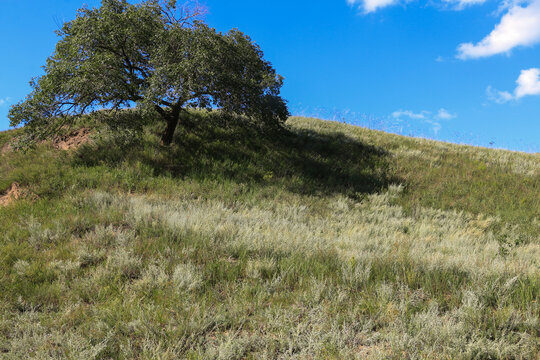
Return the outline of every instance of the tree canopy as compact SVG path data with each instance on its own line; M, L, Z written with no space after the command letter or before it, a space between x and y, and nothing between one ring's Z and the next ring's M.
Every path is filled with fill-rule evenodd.
M191 107L211 109L218 108L228 112L246 115L264 124L276 126L285 121L289 113L285 101L279 96L283 79L263 56L261 49L246 35L238 30L232 30L227 33L218 32L201 21L202 10L196 3L179 5L175 0L166 1L146 0L138 4L131 4L124 0L103 0L99 8L81 8L75 19L64 24L57 33L60 37L54 53L47 60L44 75L31 81L33 91L22 101L11 108L9 114L11 126L25 125L32 139L42 139L52 134L58 126L68 125L79 116L98 109L116 110L135 105L141 109L154 112L167 124L162 136L162 143L170 144L182 112Z

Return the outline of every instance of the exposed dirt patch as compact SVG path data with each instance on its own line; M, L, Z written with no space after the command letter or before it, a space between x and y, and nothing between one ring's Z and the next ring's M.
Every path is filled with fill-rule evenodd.
M16 182L11 185L9 189L0 194L0 207L8 206L17 200L24 198L29 198L33 200L38 199L37 195L36 195L29 191L23 188Z
M51 142L53 147L56 149L65 150L69 150L76 149L82 145L86 143L90 142L91 129L87 128L81 128L62 135L56 135L53 137ZM0 155L4 155L14 150L12 144L9 142L0 148ZM39 143L46 143L49 141L46 140Z
M0 155L4 155L7 154L7 153L12 151L12 146L8 143L4 145L0 150Z
M90 137L91 131L87 128L80 128L82 129L75 130L65 135L58 135L52 138L52 144L56 149L67 150L75 149L86 143L90 142Z
M0 196L0 206L6 206L10 204L14 201L19 199L20 198L24 195L24 191L21 188L18 183L13 183L9 189L1 195Z

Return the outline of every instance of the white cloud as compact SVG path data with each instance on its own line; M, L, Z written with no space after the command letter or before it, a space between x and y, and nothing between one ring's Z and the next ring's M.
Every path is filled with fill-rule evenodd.
M516 82L517 85L513 93L513 94L507 91L501 91L494 89L490 86L488 86L487 91L488 98L493 101L499 103L505 103L513 100L517 100L525 96L534 95L540 95L540 68L530 68L532 69L522 70Z
M536 68L532 68L527 70L522 70L518 79L516 82L518 85L515 91L515 95L518 99L525 96L530 95L536 95L540 94L540 69Z
M463 43L458 48L458 58L463 59L467 59L485 57L508 52L514 48L520 46L530 46L540 41L540 0L532 0L527 6L523 7L518 4L509 5L510 7L508 11L502 18L491 33L477 44L469 43Z
M347 0L347 3L352 6L353 6L357 5L363 9L364 13L370 13L375 11L381 8L393 5L399 2L399 0Z
M430 111L424 110L417 113L409 110L400 110L392 112L392 117L397 120L402 120L402 118L408 118L412 120L419 120L424 123L430 124L434 133L437 134L442 127L441 121L448 120L455 118L458 115L452 114L445 109L441 108L434 114Z

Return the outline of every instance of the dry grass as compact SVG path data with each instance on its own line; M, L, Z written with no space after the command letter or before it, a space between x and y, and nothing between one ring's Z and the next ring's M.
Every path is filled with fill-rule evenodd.
M240 143L220 142L227 133L194 135L170 151L175 155L184 154L181 145L199 149L176 168L162 148L146 145L134 145L127 160L118 161L122 149L109 146L109 152L119 151L99 164L82 148L71 157L43 145L30 154L6 154L9 164L0 164L1 184L20 181L41 196L34 203L24 199L0 210L0 359L81 359L537 359L540 355L540 260L538 168L539 156L470 148L406 138L316 120L293 118L289 124L298 137L287 138L296 145L284 149L285 142ZM453 187L469 171L474 182L463 189L463 200ZM481 195L496 190L501 191L501 199L483 199ZM355 159L364 166L354 168ZM309 166L298 163L304 158Z

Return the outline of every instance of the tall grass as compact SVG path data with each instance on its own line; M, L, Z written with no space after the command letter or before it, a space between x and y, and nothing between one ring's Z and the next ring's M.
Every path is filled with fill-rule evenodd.
M286 132L267 133L246 124L210 113L194 113L192 128L180 131L172 148L158 146L155 128L149 127L137 143L120 142L114 135L103 133L93 144L65 154L43 144L27 154L7 153L0 158L0 190L16 181L40 198L20 200L0 211L0 358L153 359L315 359L537 359L540 355L540 310L539 157L417 140L313 119L290 118ZM2 134L0 144L11 138Z

